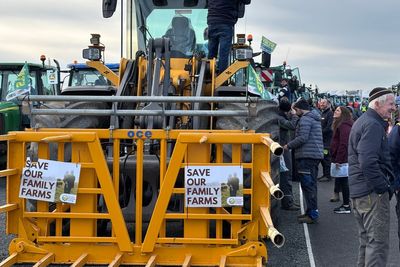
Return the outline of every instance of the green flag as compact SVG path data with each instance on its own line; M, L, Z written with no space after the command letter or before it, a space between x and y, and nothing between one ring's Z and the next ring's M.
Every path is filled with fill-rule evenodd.
M14 83L14 88L9 88L8 91L6 98L7 101L14 99L21 95L29 93L32 85L30 84L29 73L29 68L27 62L25 62L25 63L18 75L16 80Z
M270 92L264 88L264 86L258 74L250 64L248 67L248 91L251 93L258 95L263 99L268 100L272 100L272 96Z

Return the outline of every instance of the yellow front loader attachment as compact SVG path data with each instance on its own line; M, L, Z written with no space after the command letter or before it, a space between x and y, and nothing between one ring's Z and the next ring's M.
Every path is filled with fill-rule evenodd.
M8 143L8 168L0 172L7 180L7 203L0 207L0 212L5 212L7 216L6 233L16 235L9 245L9 257L0 263L1 266L11 266L17 263L36 263L36 267L52 264L68 264L72 266L83 266L87 264L106 264L117 267L121 264L153 266L159 265L182 266L261 266L267 261L267 250L263 239L269 237L276 246L283 246L284 238L273 226L270 214L270 193L278 198L282 197L270 178L270 149L277 154L281 153L282 148L270 139L269 135L237 130L121 130L114 130L110 139L110 130L83 129L42 129L22 132L13 132L0 138ZM242 187L245 205L232 207L185 207L179 212L168 212L168 205L173 197L184 197L186 188L177 186L185 166L241 166L250 180ZM57 150L57 161L63 162L66 149L71 149L71 162L82 164L76 204L54 203L27 200L19 197L19 192L22 170L25 165L28 149L37 144L37 158L49 159L51 150ZM136 147L135 194L136 203L133 224L126 223L118 198L120 187L121 163L119 159L121 143L127 140L134 142ZM149 223L143 221L142 206L144 173L143 168L147 140L159 140L159 168L160 186L154 210ZM109 220L111 227L110 236L99 236L96 231L100 220ZM242 162L243 146L251 146L251 161ZM106 159L101 140L106 140L108 148L112 148L114 158ZM225 162L223 154L226 146L231 147L231 162ZM104 198L107 210L99 212L97 207L100 196ZM167 158L168 143L174 141L172 156ZM171 225L179 225L176 231L171 231Z

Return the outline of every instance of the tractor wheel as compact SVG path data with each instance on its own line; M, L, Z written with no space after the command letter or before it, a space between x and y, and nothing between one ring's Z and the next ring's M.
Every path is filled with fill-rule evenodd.
M216 120L216 129L227 130L240 130L244 129L255 130L256 133L271 133L271 138L275 141L279 141L278 106L274 101L261 101L257 103L257 117L221 117ZM271 176L275 184L279 184L280 172L280 162L279 157L275 156L271 153ZM228 104L224 104L224 106L220 106L219 110L248 110L244 103L230 103ZM242 162L251 162L251 145L243 145L243 149ZM232 149L231 146L224 146L224 162L231 162ZM271 207L273 219L276 220L278 211L277 207L278 201L271 201ZM243 184L244 188L248 188L251 186L250 181L250 174L245 172ZM250 200L245 198L245 203L244 208L249 209Z
M93 128L109 128L109 117L105 116L95 116L73 115L38 115L34 117L34 127L39 128L80 128L84 129ZM56 103L49 103L45 105L52 108L65 109L94 109L103 110L108 108L107 103L97 102L88 102L66 103ZM57 160L57 149L54 144L50 144L50 159ZM66 144L64 157L66 162L70 161L71 157L71 153L70 144ZM35 155L35 149L36 147L33 143L32 147L33 149L32 154Z
M36 115L35 118L35 127L40 128L109 128L109 117L105 116L96 116L74 115ZM94 109L103 110L109 108L108 103L96 102L79 102L75 103L59 103L46 105L52 108L73 109Z

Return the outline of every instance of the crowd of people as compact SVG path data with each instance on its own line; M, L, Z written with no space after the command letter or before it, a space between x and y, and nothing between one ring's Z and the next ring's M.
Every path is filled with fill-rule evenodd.
M356 219L359 232L360 245L359 249L358 266L385 266L387 261L389 248L390 200L395 193L397 201L396 212L400 221L400 198L398 193L400 189L400 129L399 116L400 96L396 97L391 90L379 87L372 90L369 95L368 109L360 116L354 116L354 111L345 105L333 107L328 99L322 99L315 103L301 98L292 103L290 93L278 95L279 101L279 109L280 143L284 148L283 158L287 168L281 171L281 188L285 196L281 202L281 208L287 210L299 210L299 205L293 200L291 182L292 178L299 180L304 195L306 207L305 213L298 216L298 222L312 224L317 222L319 217L317 194L317 183L334 179L333 195L329 201L340 202L340 192L342 196L342 204L332 211L337 214L348 214L353 213ZM317 177L320 163L322 167L322 177ZM285 81L282 88L286 86Z
M386 266L389 248L390 200L395 193L397 201L396 209L398 220L400 220L400 137L399 123L393 119L393 114L399 111L400 100L391 90L381 87L374 88L369 94L368 105L364 104L361 108L351 105L341 105L336 102L332 104L328 97L315 103L310 99L297 99L300 87L295 75L290 80L283 78L278 93L279 109L280 143L285 149L281 160L286 167L281 168L280 186L284 194L281 204L283 210L300 210L299 205L293 200L291 180L295 177L300 181L306 204L305 213L298 216L298 222L312 224L317 222L319 217L317 194L317 182L335 180L331 202L340 202L340 191L343 203L332 211L337 214L349 214L353 212L357 222L360 244L359 249L358 266ZM229 1L225 0L209 1L208 24L209 58L219 58L217 68L220 73L228 67L228 57L235 23L243 14L245 5L250 4L250 0ZM322 176L318 178L318 166L322 165Z

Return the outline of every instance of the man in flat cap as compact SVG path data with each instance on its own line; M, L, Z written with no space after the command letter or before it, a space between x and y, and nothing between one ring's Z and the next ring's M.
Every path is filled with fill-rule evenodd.
M388 124L387 120L391 117L391 113L395 111L395 100L392 91L381 87L377 87L372 90L369 95L369 109L354 123L350 134L348 152L349 174L349 182L350 196L352 200L352 208L358 225L360 246L359 245L358 266L386 266L389 249L390 196L390 179L392 179L392 169L390 159L389 148L386 131Z
M301 99L293 104L293 109L300 118L295 131L295 138L284 146L285 149L295 149L295 157L298 174L305 199L307 207L306 212L298 217L298 222L311 224L316 222L319 216L317 204L317 176L319 163L323 157L323 142L321 126L321 118L318 112L310 111L311 107L305 99Z

